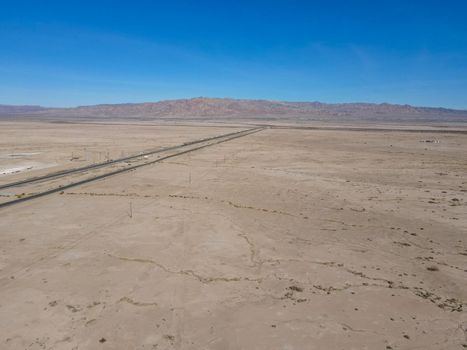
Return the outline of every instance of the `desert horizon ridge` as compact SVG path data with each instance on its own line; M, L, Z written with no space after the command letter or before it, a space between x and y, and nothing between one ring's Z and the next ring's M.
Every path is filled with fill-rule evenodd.
M204 118L208 120L240 118L244 120L255 120L310 121L331 121L335 122L360 121L402 122L467 122L467 110L429 107L417 107L409 105L382 103L332 103L310 102L294 102L265 100L197 97L188 99L163 100L156 102L108 104L102 104L62 108L31 106L0 105L0 118L4 117L17 118L25 117L50 118L109 118L154 120L168 118L175 119Z

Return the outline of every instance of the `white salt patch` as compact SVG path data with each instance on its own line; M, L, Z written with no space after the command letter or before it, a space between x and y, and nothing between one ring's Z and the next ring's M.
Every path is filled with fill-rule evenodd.
M20 165L14 164L16 165L5 165L2 167L0 167L0 176L4 176L22 172L25 171L49 168L58 165L55 163L45 163L31 162L24 164Z
M32 166L18 166L20 167L16 167L10 168L0 169L0 175L6 175L20 172L24 170L29 170L33 168Z

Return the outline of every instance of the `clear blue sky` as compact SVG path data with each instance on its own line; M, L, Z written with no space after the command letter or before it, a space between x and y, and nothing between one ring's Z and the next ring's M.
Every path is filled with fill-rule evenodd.
M346 1L221 1L82 1L42 1L0 0L0 104L39 104L49 106L68 106L103 103L137 102L200 96L336 102L368 101L462 108L467 109L467 1L396 0Z

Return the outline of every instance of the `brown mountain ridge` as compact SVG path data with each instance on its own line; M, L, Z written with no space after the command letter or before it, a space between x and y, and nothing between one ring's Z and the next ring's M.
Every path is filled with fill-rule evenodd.
M179 119L188 120L193 119L222 120L235 119L301 121L326 120L333 121L420 121L467 122L467 111L442 108L420 107L384 103L380 104L366 103L349 103L331 104L316 102L294 102L263 100L254 100L198 97L190 99L168 100L156 102L116 104L105 104L67 108L49 108L37 106L20 106L0 105L0 117L42 117L58 119L67 118L108 118L149 120L166 119Z

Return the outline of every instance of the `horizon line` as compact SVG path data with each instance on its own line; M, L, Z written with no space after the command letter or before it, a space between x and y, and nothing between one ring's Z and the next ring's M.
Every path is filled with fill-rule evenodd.
M17 107L37 107L47 109L73 109L87 107L119 105L157 104L157 103L173 101L194 100L200 99L215 100L255 101L282 103L314 103L326 105L356 105L360 104L375 105L387 105L403 107L421 108L440 109L467 112L467 107L463 108L457 108L438 106L415 105L404 103L380 102L366 102L362 101L348 102L324 102L316 100L280 100L276 99L254 98L217 97L201 96L196 96L194 97L176 98L155 100L151 101L135 102L102 103L66 106L55 106L36 104L16 104L0 103L0 106Z

